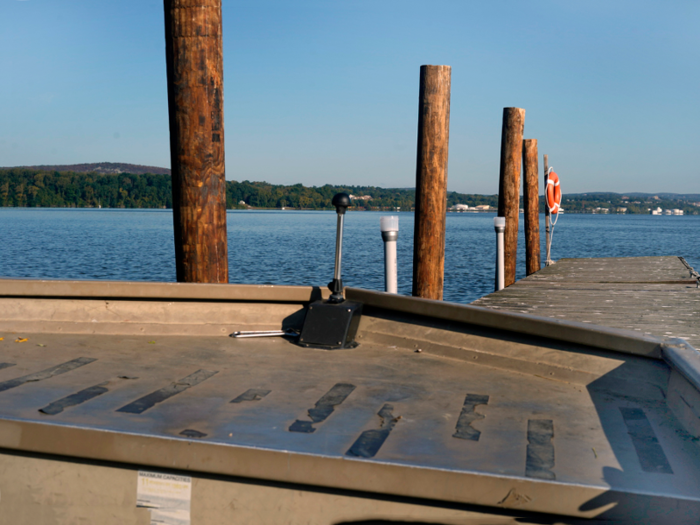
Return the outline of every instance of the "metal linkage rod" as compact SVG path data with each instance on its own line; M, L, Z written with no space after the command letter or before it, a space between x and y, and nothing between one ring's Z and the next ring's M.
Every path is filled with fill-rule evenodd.
M342 256L343 231L344 225L344 217L347 209L350 204L350 199L348 194L344 193L337 193L332 200L332 204L336 207L337 217L337 225L334 280L329 284L329 288L332 294L328 301L331 303L340 303L344 301L343 292L343 287L341 274Z

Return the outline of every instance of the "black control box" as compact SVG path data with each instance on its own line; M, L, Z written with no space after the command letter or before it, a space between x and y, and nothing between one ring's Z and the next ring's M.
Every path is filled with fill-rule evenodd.
M362 312L362 304L350 301L345 301L338 303L333 303L321 301L317 301L310 304L307 311L305 321L299 339L299 345L306 347L321 348L330 350L352 348L356 347L355 337Z

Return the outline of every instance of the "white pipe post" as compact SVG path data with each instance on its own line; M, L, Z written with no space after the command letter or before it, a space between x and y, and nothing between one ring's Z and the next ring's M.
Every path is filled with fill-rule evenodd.
M394 294L398 293L397 286L397 243L399 227L399 216L386 216L380 218L380 228L384 244L385 266L385 291Z
M504 251L504 236L506 221L506 217L494 217L494 226L497 237L496 277L495 291L501 291L504 287L505 278L504 274L505 270Z

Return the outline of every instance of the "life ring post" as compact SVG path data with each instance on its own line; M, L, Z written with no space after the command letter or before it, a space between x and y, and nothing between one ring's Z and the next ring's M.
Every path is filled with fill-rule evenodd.
M553 226L551 220L551 213L548 201L548 196L547 191L549 187L549 179L550 169L548 155L543 155L544 161L544 198L545 220L545 224L546 240L545 245L546 249L545 260L545 266L549 266L555 263L551 259L551 243Z
M498 215L506 218L504 256L505 260L504 285L509 286L515 282L520 194L520 178L522 158L522 147L525 116L525 109L509 107L503 110L502 138L501 147L499 188Z

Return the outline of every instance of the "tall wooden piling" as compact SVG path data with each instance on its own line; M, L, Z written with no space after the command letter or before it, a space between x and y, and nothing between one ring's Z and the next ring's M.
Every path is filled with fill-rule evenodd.
M524 139L523 144L523 194L526 255L526 274L529 275L540 270L541 266L540 259L539 210L539 198L538 183L539 179L538 164L538 148L536 139Z
M441 66L423 65L420 70L420 85L417 154L413 273L413 285L412 294L418 297L441 300L443 296L447 179L448 158L451 72L451 66Z
M504 108L503 115L499 184L498 216L506 217L505 238L505 287L515 283L519 209L521 160L522 156L522 143L524 128L525 110L520 108Z
M224 146L222 21L221 0L164 0L167 75L168 89L175 247L177 280L181 282L228 283Z

